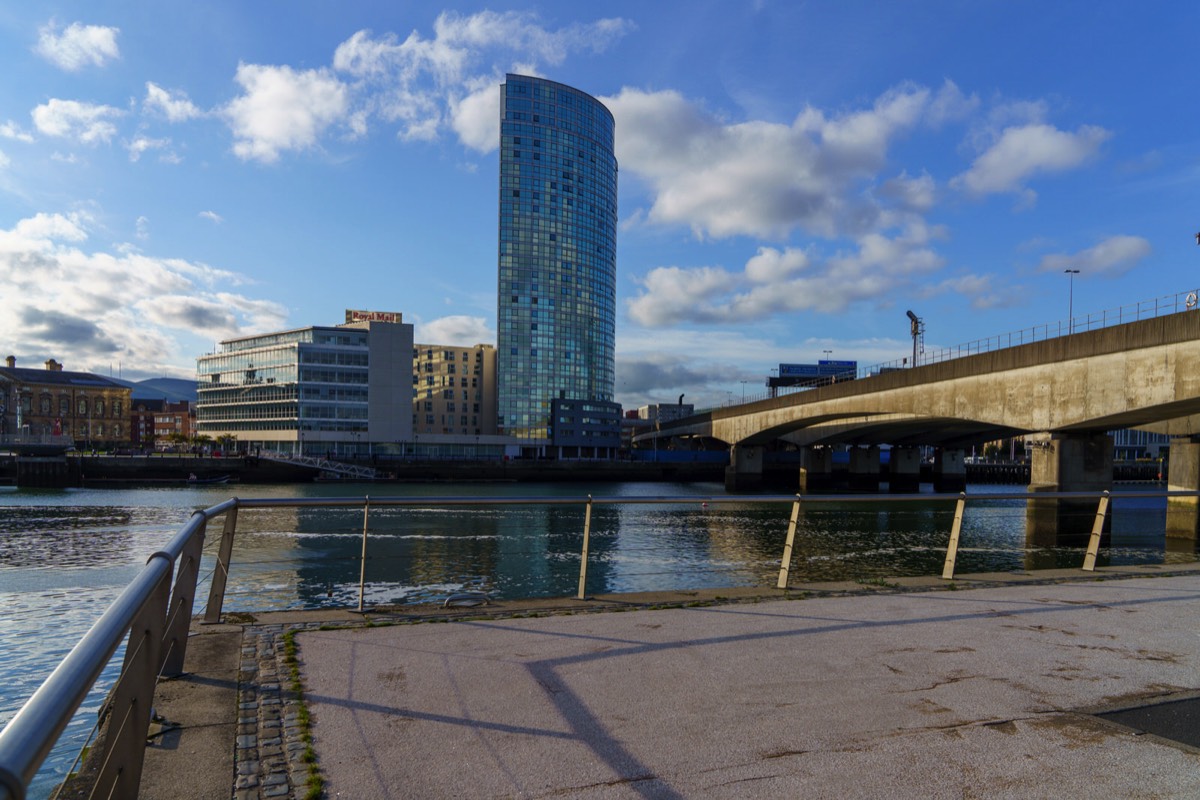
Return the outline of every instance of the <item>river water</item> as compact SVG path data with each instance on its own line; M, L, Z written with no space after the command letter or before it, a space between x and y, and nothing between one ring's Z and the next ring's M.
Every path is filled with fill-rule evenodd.
M0 727L7 721L154 553L180 529L194 509L212 506L230 497L412 496L427 497L684 497L669 505L594 506L586 590L591 594L727 586L774 586L791 504L703 504L703 497L724 495L720 484L444 484L229 486L116 490L0 490ZM568 596L577 593L585 510L577 505L377 507L370 512L365 600L368 605L434 601L458 590L482 590L497 598ZM277 508L241 511L224 611L242 611L358 604L363 510ZM807 505L799 521L790 581L851 580L870 582L892 576L940 574L955 504L944 499L902 503L882 495L873 503L836 502ZM1021 570L1080 565L1083 553L1075 548L1026 548L1024 501L983 499L967 504L956 573ZM1196 553L1164 550L1165 501L1118 496L1114 502L1111 545L1101 552L1100 565L1194 561ZM45 766L31 797L43 797L68 769L87 736L102 698L116 676L111 666ZM197 613L205 600L221 523L212 524L202 567ZM970 496L1012 491L1015 487L969 486Z

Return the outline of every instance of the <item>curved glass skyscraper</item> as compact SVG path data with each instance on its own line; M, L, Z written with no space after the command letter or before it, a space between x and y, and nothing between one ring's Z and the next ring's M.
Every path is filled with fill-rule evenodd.
M531 439L551 439L554 435L553 401L614 401L617 164L614 153L614 120L607 108L590 95L549 80L509 74L501 90L501 107L498 297L498 421L501 433Z

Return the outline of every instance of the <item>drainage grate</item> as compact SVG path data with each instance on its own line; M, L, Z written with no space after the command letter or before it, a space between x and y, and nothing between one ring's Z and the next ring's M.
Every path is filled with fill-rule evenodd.
M1152 705L1095 714L1099 718L1118 724L1142 733L1148 733L1192 747L1200 749L1200 698L1164 702Z

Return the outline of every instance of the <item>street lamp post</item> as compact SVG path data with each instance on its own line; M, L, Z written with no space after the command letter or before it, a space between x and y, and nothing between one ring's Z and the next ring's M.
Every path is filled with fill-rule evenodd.
M742 402L745 403L745 387L748 381L746 380L741 380L740 382L742 386Z
M1069 333L1073 333L1073 280L1075 275L1080 273L1080 269L1065 269L1064 273L1069 275L1069 312L1068 319Z

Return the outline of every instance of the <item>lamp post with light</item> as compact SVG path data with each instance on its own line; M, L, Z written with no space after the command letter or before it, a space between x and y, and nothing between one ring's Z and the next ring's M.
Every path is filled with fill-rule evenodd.
M1069 275L1069 312L1068 319L1069 333L1073 333L1073 280L1075 275L1080 273L1080 269L1065 269L1064 273Z

